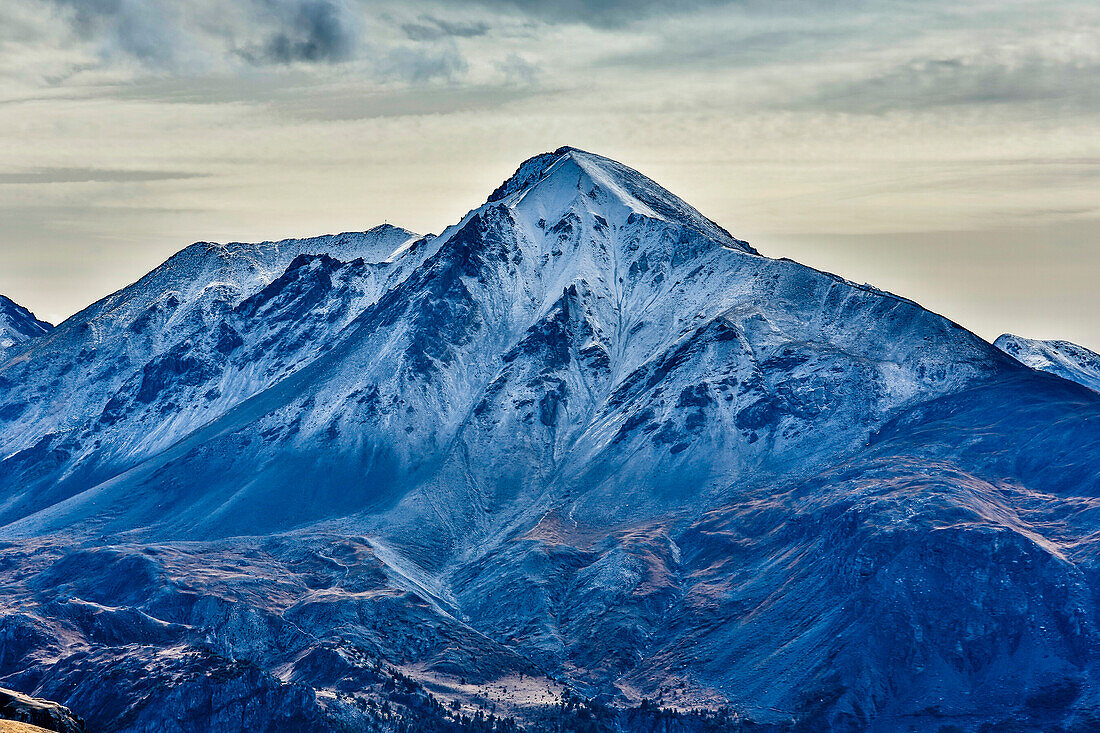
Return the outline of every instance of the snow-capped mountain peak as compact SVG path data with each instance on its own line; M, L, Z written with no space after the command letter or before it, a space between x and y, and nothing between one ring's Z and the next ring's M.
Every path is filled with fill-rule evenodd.
M551 682L614 701L644 696L680 706L726 705L782 730L886 729L900 719L927 730L955 720L974 730L1008 719L1035 730L1092 718L1098 696L1094 498L1100 494L1100 394L1027 368L970 332L912 302L799 264L761 256L648 178L606 158L566 148L530 159L482 205L435 238L389 228L307 240L189 247L142 279L81 312L0 364L0 582L10 613L0 613L0 673L85 712L96 727L129 733L179 728L200 698L208 728L371 729L378 699L397 710L389 666L467 696L473 683L533 690ZM247 721L239 714L242 695L257 700Z
M1017 360L1034 369L1054 374L1078 383L1100 392L1100 355L1090 350L1068 341L1060 340L1044 340L1030 339L1010 334L1004 334L996 339L994 345Z
M521 164L517 171L489 196L487 205L501 203L532 221L553 224L569 213L587 212L605 225L623 226L633 215L684 226L710 238L749 252L756 252L747 243L733 238L730 233L703 215L699 211L639 172L608 158L571 147L562 147L555 151L534 156Z

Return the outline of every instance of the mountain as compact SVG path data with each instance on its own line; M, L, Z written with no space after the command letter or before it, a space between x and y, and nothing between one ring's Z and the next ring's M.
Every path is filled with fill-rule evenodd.
M39 320L28 310L0 294L0 360L4 359L6 354L17 348L21 344L45 334L52 328L50 324Z
M1025 366L959 326L903 298L762 254L635 170L591 153L566 147L526 161L476 209L435 237L392 229L265 245L193 245L138 282L74 316L0 368L0 586L9 608L0 619L0 681L69 706L96 730L505 729L489 713L537 730L692 730L972 730L1011 724L1030 730L1086 730L1098 721L1095 499L1100 492L1100 394Z
M914 304L786 261L765 259L646 178L599 156L568 150L530 160L483 205L426 245L412 273L374 291L361 308L332 323L332 301L306 284L341 266L337 260L299 260L257 297L276 302L293 326L289 331L248 300L235 320L198 322L185 339L173 324L145 329L178 286L139 282L131 298L142 304L115 326L100 321L120 309L109 300L74 318L34 349L32 363L47 375L13 374L10 381L25 385L15 456L0 464L0 487L10 487L9 532L75 528L89 521L94 531L136 531L150 537L202 539L285 530L309 521L357 516L359 526L417 542L424 558L483 547L484 535L573 496L574 509L603 522L626 520L725 495L734 481L755 484L816 465L858 445L895 410L1006 370L1014 363L968 332ZM83 387L85 424L61 430L54 411L24 396L48 379L53 345L62 353L93 354L93 369L64 377ZM308 479L315 497L302 512L287 514L284 506ZM247 327L264 334L235 358L231 347ZM190 269L190 304L212 289ZM87 322L94 332L78 346L61 340ZM312 318L333 325L332 331L297 333ZM55 471L42 473L40 456L65 457ZM116 346L150 343L138 358ZM262 360L289 349L289 356L269 366ZM225 350L236 367L227 373L221 365ZM262 339L284 339L290 346L276 349ZM176 345L158 343L166 330Z
M332 337L393 282L405 276L423 256L430 240L389 225L364 232L278 242L191 245L138 281L71 317L43 338L27 343L0 372L0 456L0 489L10 498L0 509L0 522L40 508L87 488L164 449L258 391L274 383L329 346Z
M994 342L995 346L1029 367L1060 376L1100 392L1100 355L1071 342L1058 340L1040 340L1028 339L1010 334L1003 334Z

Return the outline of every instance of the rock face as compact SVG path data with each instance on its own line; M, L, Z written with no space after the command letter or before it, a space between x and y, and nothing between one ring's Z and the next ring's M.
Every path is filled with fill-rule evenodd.
M1056 340L1039 340L1029 339L1009 334L1002 334L993 344L1000 349L1031 368L1057 375L1100 392L1100 355L1071 342Z
M954 324L905 299L759 253L644 176L606 158L566 147L528 160L478 208L436 237L382 227L363 234L258 245L193 245L144 278L23 347L0 371L0 590L0 678L78 709L93 730L179 730L484 729L489 713L538 728L600 719L608 730L802 729L809 730L973 730L1010 723L1031 730L1087 730L1098 723L1095 498L1100 492L1100 394L1027 367ZM710 709L689 718L659 706Z
M83 722L72 714L70 710L56 703L31 697L16 691L0 688L0 720L15 721L37 726L37 728L60 733L84 733L85 728Z
M5 355L13 351L26 342L43 335L53 327L48 323L38 320L30 311L4 296L0 294L0 363L6 359Z

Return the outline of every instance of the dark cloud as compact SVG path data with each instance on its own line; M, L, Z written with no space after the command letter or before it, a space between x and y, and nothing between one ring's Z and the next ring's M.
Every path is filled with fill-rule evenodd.
M358 44L358 25L348 6L325 0L310 0L288 3L268 0L265 4L286 18L281 27L269 40L264 48L263 59L285 64L298 61L313 62L338 62L351 58Z
M732 4L731 0L471 0L470 4L479 4L484 6L512 8L534 18L551 22L575 22L601 27L613 27L626 25L635 21L657 15L670 15L692 11L707 7Z
M195 66L218 61L217 56L242 58L254 64L287 64L297 62L341 62L354 56L360 44L362 8L352 0L241 0L225 5L209 0L181 3L170 0L53 0L63 11L77 37L96 45L104 56L131 56L150 66L177 70L181 66Z
M386 60L388 41L368 46L364 39L364 26L372 17L379 22L393 22L406 39L422 44L486 37L490 32L494 15L520 16L525 26L541 23L580 23L602 28L617 28L729 4L749 13L795 14L815 7L812 0L661 0L424 0L407 4L391 0L273 0L191 0L181 3L174 0L51 0L62 9L77 36L98 46L104 56L130 56L149 66L176 71L195 71L227 59L243 60L255 66L306 63L335 63L373 54L389 68L410 68L418 78L453 75L461 66L454 52L433 51L430 58L415 59L409 52L397 50L395 59ZM677 54L709 56L691 41L668 51L675 63ZM465 11L458 19L432 10ZM510 71L524 75L514 63ZM710 50L723 51L720 44Z
M485 22L454 22L426 15L422 15L414 22L402 24L401 28L410 40L419 41L429 41L447 38L467 38L485 36L491 27Z
M176 180L205 177L205 174L163 170L136 170L54 167L56 168L37 168L29 170L13 172L0 172L0 185L20 184L24 185L66 183L116 183Z

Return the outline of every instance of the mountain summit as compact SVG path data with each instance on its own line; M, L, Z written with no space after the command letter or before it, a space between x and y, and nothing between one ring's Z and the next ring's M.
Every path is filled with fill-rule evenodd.
M610 159L570 147L562 147L552 153L540 154L525 161L514 174L489 196L488 203L502 201L516 209L545 220L558 220L568 209L574 212L587 211L622 224L632 215L680 224L719 240L731 240L732 246L755 253L747 243L733 239L727 231L705 217L687 203L638 172Z
M566 148L529 159L481 205L436 237L385 227L354 234L253 245L193 245L135 283L19 348L0 371L0 583L15 612L1 618L0 673L108 728L147 731L194 719L188 700L210 700L197 726L314 729L460 725L488 695L533 731L545 715L580 715L574 706L547 707L563 693L606 699L619 729L647 729L623 721L645 697L683 708L724 708L776 730L895 729L898 720L975 729L1013 719L1040 727L1084 720L1098 706L1095 553L1090 498L1100 491L1100 396L1027 367L952 322L899 297L794 263L765 257L641 174L592 153ZM176 692L165 701L155 690L170 679ZM671 720L646 707L654 730ZM262 700L241 715L233 700Z

